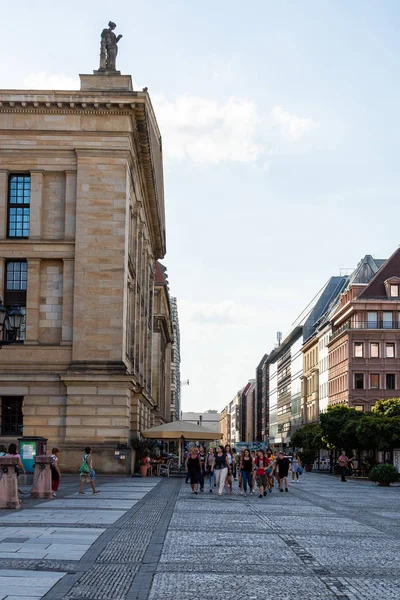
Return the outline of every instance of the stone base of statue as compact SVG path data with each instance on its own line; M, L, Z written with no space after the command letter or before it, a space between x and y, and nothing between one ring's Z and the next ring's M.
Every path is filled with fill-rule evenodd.
M130 75L122 75L117 71L94 71L94 75L88 74L80 74L81 91L96 91L105 90L128 91L132 92L133 90L132 80Z
M116 75L121 75L121 72L116 70L100 69L98 70L94 70L93 73L95 75L105 75L109 76Z

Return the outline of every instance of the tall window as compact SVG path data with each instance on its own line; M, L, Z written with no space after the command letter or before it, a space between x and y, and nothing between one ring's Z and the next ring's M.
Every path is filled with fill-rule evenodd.
M363 356L363 343L361 342L355 342L354 347L354 357L358 358L362 358Z
M370 388L373 389L379 389L379 374L371 374L370 377Z
M355 376L355 389L364 389L364 374L356 373Z
M395 284L391 284L390 287L390 296L393 297L399 297L399 285Z
M23 397L15 396L9 396L7 397L3 396L1 403L2 408L1 417L1 435L10 435L14 436L22 434L23 424L23 418L22 409Z
M393 343L386 343L385 347L386 351L386 358L394 358L395 356L395 344Z
M367 322L367 328L377 328L378 324L378 313L375 311L368 311L367 316L368 321Z
M6 264L4 300L4 303L7 308L14 306L18 306L25 315L26 307L27 274L27 261L8 261ZM24 316L18 339L22 340L25 339L25 334L26 320Z
M393 325L393 314L392 312L384 311L383 314L383 328L386 329L392 329Z
M10 175L9 180L8 216L8 238L29 238L30 213L31 175Z
M379 344L377 343L371 343L370 346L370 357L373 358L379 358Z
M386 374L386 389L390 390L394 390L395 388L395 374Z

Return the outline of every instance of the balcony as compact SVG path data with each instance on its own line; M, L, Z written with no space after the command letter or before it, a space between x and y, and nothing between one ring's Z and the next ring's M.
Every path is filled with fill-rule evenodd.
M400 329L400 321L369 320L367 321L358 321L354 322L348 321L344 323L335 331L334 331L330 337L330 341L332 341L339 336L346 330L396 330Z

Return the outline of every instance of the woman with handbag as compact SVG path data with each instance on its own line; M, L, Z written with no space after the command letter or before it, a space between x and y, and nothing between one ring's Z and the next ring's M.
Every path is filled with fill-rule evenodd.
M85 453L82 458L82 463L79 469L80 479L80 487L79 494L85 494L84 490L83 492L85 482L86 483L90 483L94 495L100 492L96 490L95 481L95 472L93 468L92 458L91 453L91 447L85 447Z

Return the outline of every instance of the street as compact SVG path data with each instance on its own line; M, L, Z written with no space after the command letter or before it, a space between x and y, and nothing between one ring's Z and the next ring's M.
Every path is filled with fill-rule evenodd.
M380 488L366 481L349 481L345 483L327 474L305 474L300 484L290 484L289 493L277 493L276 488L268 497L229 495L210 494L206 483L205 493L194 496L182 479L98 477L99 496L93 496L87 488L85 497L78 497L76 478L67 476L63 480L59 497L52 501L26 501L21 511L1 511L0 516L0 600L62 600L159 600L215 600L262 600L269 598L276 600L360 600L398 600L400 596L399 552L400 530L400 487Z

